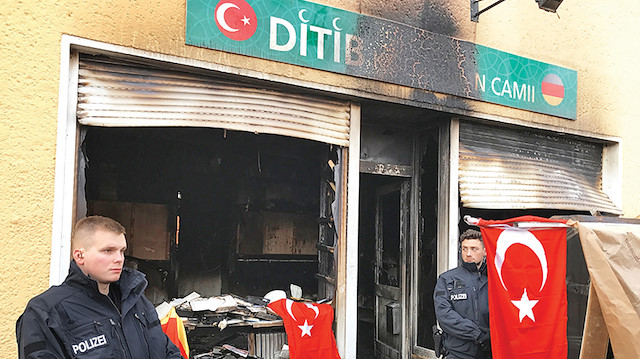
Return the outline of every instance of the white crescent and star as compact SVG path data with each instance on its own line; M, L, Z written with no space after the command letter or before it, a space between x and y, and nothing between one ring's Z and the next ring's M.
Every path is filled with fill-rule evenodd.
M311 338L311 330L313 327L313 325L310 325L306 319L303 325L298 326L302 331L301 337L307 335ZM293 314L292 308L294 301L290 299L286 299L285 306L288 313L293 320L297 322L297 320ZM319 309L317 306L310 303L305 303L308 309L312 309L315 313L315 320L319 315Z
M499 236L496 245L496 254L494 262L496 267L497 273L505 290L508 291L502 277L502 268L505 258L507 250L514 244L520 244L525 246L532 250L539 260L542 269L543 279L539 290L543 289L546 283L548 272L548 265L545 250L541 243L532 233L527 230L508 228L503 231ZM528 317L535 322L535 317L532 308L540 301L536 300L530 300L525 289L520 300L511 300L512 304L519 309L519 319L521 323L524 317Z

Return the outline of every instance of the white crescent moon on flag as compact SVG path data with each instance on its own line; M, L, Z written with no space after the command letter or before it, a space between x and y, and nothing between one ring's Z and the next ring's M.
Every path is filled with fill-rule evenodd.
M314 305L310 303L305 303L308 308L312 309L315 313L314 321L318 316L319 314L319 309Z
M292 311L293 300L289 299L286 299L286 307L287 311L292 318L293 320L297 322L297 320L293 314Z
M515 244L521 244L532 250L538 258L540 262L543 276L540 290L542 290L546 282L548 271L548 267L546 255L544 248L539 240L530 232L526 230L507 228L499 236L496 245L496 254L494 262L500 279L505 290L507 290L506 286L502 277L501 269L505 260L505 254L509 247Z
M220 5L216 12L216 19L219 25L227 31L230 32L236 32L240 30L238 29L233 28L227 24L225 17L226 11L231 8L235 8L239 10L240 9L237 5L230 3L225 3L221 5Z

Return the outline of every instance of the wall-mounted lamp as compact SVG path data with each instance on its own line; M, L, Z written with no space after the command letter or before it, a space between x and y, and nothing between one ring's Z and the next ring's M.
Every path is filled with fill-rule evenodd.
M546 11L554 12L555 13L558 7L559 7L563 0L536 0L540 9L542 9Z
M483 0L470 0L470 6L471 20L475 22L479 22L479 15L487 11L505 1L506 0L497 0L491 4L480 10L479 7L479 3ZM547 11L555 13L558 7L559 7L563 0L535 0L538 4L539 8Z

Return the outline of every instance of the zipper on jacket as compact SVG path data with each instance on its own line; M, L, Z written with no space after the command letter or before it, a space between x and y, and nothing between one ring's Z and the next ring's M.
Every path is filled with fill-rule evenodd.
M127 356L127 351L125 347L124 348L124 344L122 336L120 334L120 327L113 319L109 318L109 320L111 324L114 328L119 341L122 352L125 358L129 358L128 354Z
M477 282L477 286L474 286L474 303L475 307L474 313L475 311L476 322L479 323L481 322L481 316L479 312L478 303L480 299L480 289L482 274L479 270L478 272Z
M119 308L118 307L111 298L107 295L105 295L105 296L116 310L119 315L121 316L122 314Z
M149 355L151 356L151 351L150 342L147 333L148 329L145 323L136 312L134 315L134 316L140 323L141 324L143 336L147 345ZM144 311L142 314L144 315Z
M474 314L476 323L479 323L478 303L478 291L476 290L476 286L473 286L473 300Z

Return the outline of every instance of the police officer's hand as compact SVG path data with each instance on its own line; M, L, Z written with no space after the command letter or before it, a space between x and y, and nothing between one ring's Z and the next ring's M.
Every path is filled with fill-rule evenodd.
M491 350L490 334L489 332L485 332L483 331L481 335L479 337L477 341L477 343L480 347L482 351L486 352L490 352Z

